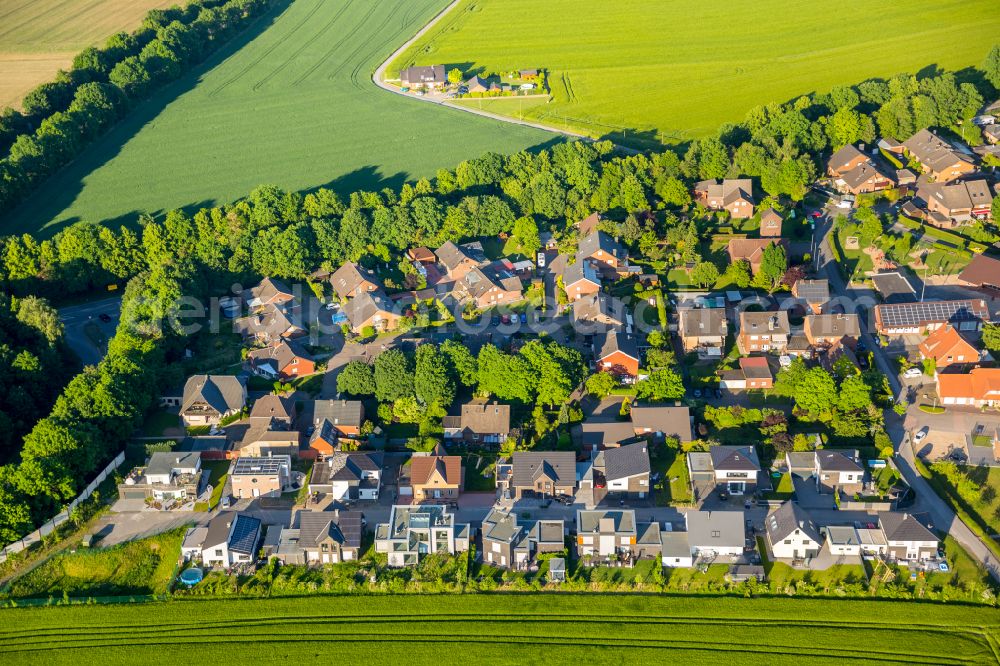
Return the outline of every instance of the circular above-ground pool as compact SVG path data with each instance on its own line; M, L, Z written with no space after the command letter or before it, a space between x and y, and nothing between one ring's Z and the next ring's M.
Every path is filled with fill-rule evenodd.
M203 574L200 568L196 567L192 567L183 571L180 575L181 582L189 586L193 586L202 581L203 577Z

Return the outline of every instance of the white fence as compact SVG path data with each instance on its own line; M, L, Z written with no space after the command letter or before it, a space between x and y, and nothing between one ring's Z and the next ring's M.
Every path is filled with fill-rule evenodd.
M19 552L31 546L53 532L55 528L68 520L72 511L82 502L89 498L101 483L124 462L125 454L123 449L101 472L87 487L87 488L62 511L35 531L8 545L0 551L0 562L5 561L9 555Z

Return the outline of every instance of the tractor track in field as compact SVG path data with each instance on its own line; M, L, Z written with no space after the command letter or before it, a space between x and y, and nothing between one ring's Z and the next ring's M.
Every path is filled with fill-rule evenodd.
M311 9L301 21L284 36L262 52L259 57L253 60L247 65L242 68L239 72L207 95L210 97L215 97L228 87L237 81L266 59L269 55L286 42L301 28L308 23L311 18L322 8L324 2L320 1Z
M346 11L354 4L354 0L347 0L331 19L314 35L297 48L289 57L270 73L253 85L253 90L256 91L263 86L274 77L280 73L300 55L320 38L324 36L330 29L334 27Z
M305 72L292 82L292 86L300 85L328 61L332 57L337 53L340 48L350 39L355 36L352 32L348 32L329 49L310 67ZM364 26L378 8L378 4L373 3L366 13L357 23L358 26Z
M360 90L361 86L356 82L356 77L367 61L366 57L357 57L368 47L372 45L367 42L363 42L343 59L344 64L349 65L354 62L354 69L349 77L353 85ZM391 12L385 18L379 26L370 32L371 35L379 35L389 24L393 18ZM382 45L390 40L387 39L375 47L375 51L381 51ZM332 73L327 75L327 80L332 80L337 77Z
M351 73L350 78L352 85L358 90L362 92L368 92L369 88L359 79L360 72L370 60L373 57L383 49L391 40L387 38L377 44L374 48L370 49L362 56L357 58L356 63ZM375 33L377 34L387 27L392 18L391 13ZM344 60L349 60L355 56L364 46L370 46L370 44L364 44L356 50ZM333 75L329 75L328 79L334 78Z

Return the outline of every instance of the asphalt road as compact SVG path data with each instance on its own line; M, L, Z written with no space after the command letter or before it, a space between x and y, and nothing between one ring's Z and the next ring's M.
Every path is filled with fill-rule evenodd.
M119 322L121 305L121 295L59 309L59 316L65 327L65 338L68 345L84 365L95 365L100 362L107 350L107 341L113 336ZM88 324L92 324L91 329L92 333L103 338L103 344L98 344L87 332ZM102 313L110 316L110 321L104 322L99 319Z

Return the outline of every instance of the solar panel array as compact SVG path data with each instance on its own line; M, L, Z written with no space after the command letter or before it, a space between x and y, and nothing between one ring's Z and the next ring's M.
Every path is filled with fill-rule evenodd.
M233 472L234 475L269 474L278 474L283 464L286 464L282 458L272 457L239 457L236 462Z
M256 538L258 534L261 522L257 519L242 515L238 515L230 540L229 548L233 551L252 554L256 544Z
M929 322L947 322L970 321L989 318L989 314L977 301L969 300L959 301L933 301L918 303L882 305L878 306L879 316L883 327L889 328L912 327Z

